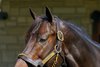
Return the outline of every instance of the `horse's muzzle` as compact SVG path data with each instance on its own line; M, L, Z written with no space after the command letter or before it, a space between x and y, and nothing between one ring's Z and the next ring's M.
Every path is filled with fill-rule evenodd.
M41 59L32 60L32 59L23 54L21 54L17 57L23 60L27 63L28 67L30 65L32 65L32 67L43 67L44 64L43 64Z

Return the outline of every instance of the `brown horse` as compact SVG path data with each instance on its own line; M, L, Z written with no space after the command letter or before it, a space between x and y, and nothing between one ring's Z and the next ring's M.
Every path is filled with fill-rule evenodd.
M23 52L20 54L19 54L17 62L15 66L16 67L100 67L100 44L97 43L91 40L84 31L74 24L69 21L63 21L58 18L58 17L50 15L52 14L46 6L46 12L44 16L37 16L39 17L34 16L33 12L30 10L32 16L34 20L33 24L32 25L28 31L27 35L26 36L26 43L27 45Z

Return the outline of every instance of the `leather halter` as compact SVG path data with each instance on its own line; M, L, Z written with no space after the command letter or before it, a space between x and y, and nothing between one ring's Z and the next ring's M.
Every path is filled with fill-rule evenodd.
M34 61L30 58L24 53L19 54L18 57L19 58L20 58L26 62L28 65L28 63L32 65L32 66L39 67L37 66L43 67L52 57L56 55L56 56L60 54L62 50L61 45L62 47L62 41L64 41L64 36L62 32L62 30L61 32L59 26L60 28L60 24L56 19L57 23L56 21L57 27L57 44L55 46L53 51L44 59L43 60L39 59ZM60 55L62 58L64 57Z

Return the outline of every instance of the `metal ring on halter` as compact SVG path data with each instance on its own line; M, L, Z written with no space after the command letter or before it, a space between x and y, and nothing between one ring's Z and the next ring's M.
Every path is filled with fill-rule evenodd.
M59 46L55 45L54 49L56 53L60 53L62 51L61 46L59 50L56 48Z
M64 34L60 31L58 31L57 34L58 40L63 41L64 41Z

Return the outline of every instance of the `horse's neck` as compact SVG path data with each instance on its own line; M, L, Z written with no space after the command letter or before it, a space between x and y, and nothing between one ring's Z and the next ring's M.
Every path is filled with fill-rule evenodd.
M71 23L69 23L65 22L64 25L65 25L65 29L66 31L64 31L66 37L65 37L67 42L71 42L73 44L74 42L77 46L77 47L81 46L80 47L82 50L84 46L85 48L83 49L87 50L85 51L91 53L100 52L100 44L98 44L91 40L84 31L80 28ZM67 33L65 32L67 31Z
M90 46L81 40L76 43L73 43L72 46L70 46L70 52L77 62L81 64L81 66L85 67L84 65L88 64L89 66L88 67L92 67L93 65L98 65L100 63L100 54L99 54L100 52L93 45ZM98 67L98 66L94 66L94 67ZM85 64L83 65L83 64Z
M66 22L64 25L66 25L65 27L67 28L64 29L65 31L64 30L65 38L66 41L65 42L66 46L68 49L70 53L71 55L72 53L72 55L78 63L80 66L81 67L99 67L100 65L100 49L96 46L94 45L97 45L93 42L90 42L93 40L88 39L90 40L86 39L89 38L85 36L84 32L81 32L83 31L79 29L81 28L78 28L72 25L71 27L73 30L70 29L70 27L67 27L71 24L67 25Z

